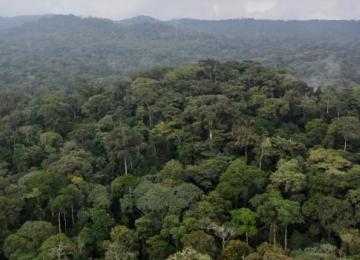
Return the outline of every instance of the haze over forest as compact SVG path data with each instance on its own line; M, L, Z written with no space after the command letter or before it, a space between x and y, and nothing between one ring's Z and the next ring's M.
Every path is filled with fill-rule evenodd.
M160 21L150 17L141 16L126 20L116 21L94 18L82 18L74 16L64 16L48 15L46 16L30 16L10 18L0 18L0 85L5 88L10 86L36 88L57 88L70 87L83 82L105 80L135 72L141 70L164 66L177 66L183 64L196 62L202 59L212 58L222 60L255 60L273 68L289 70L313 86L336 84L345 86L360 82L359 71L357 67L359 61L360 21L275 21L244 19L238 20L210 21L187 19Z

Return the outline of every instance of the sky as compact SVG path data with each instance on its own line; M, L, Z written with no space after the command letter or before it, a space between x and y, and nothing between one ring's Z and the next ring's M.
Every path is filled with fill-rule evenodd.
M128 18L140 15L148 15L163 20L182 18L217 19L242 18L275 19L291 20L294 19L300 20L317 19L351 19L360 20L360 0L0 0L0 16L10 16L44 14L71 14L83 16L90 16L106 18L117 20Z

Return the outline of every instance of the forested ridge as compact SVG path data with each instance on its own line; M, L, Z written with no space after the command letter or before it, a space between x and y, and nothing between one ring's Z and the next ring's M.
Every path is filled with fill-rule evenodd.
M54 15L46 16L29 16L9 18L0 18L0 88L21 88L33 92L40 89L50 89L71 88L80 84L98 83L121 76L127 76L133 72L158 67L168 66L172 67L195 62L202 59L212 58L224 61L233 60L255 60L273 68L290 70L311 86L336 85L337 87L352 86L360 83L360 72L359 67L360 21L274 21L245 19L216 21L205 21L188 19L161 21L148 17L137 17L132 19L117 21L95 18L82 18L74 16Z
M128 80L114 80L106 86L80 85L71 89L45 90L33 96L14 90L3 91L0 95L0 258L11 259L205 259L358 259L360 255L360 122L360 87L314 89L287 72L273 70L251 61L222 63L215 60L205 60L198 63L181 66L175 69L155 69L135 74Z

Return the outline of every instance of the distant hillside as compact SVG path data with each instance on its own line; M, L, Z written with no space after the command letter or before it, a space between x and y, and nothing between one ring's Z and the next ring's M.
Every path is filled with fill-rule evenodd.
M292 71L313 86L328 84L342 86L360 83L360 72L359 68L360 58L360 22L350 21L259 21L250 19L218 21L204 21L187 19L162 22L150 17L142 16L117 22L104 19L90 18L81 18L74 16L52 16L43 18L33 17L4 18L0 20L0 58L0 87L55 88L70 87L87 83L94 80L99 81L127 75L132 72L156 67L171 66L195 62L202 59L213 58L221 60L248 59L256 60L277 69L286 69Z
M160 21L152 17L148 16L139 16L135 17L118 21L119 24L126 25L144 24L145 23L156 23L160 22Z
M73 16L56 16L0 32L0 81L4 86L13 85L52 87L66 87L84 83L90 80L114 76L126 75L131 72L151 68L155 66L172 66L185 63L189 61L196 61L205 57L227 56L227 46L215 37L205 34L193 32L186 32L163 23L149 23L124 26L108 20L89 18L83 19Z
M276 68L286 68L294 71L311 85L332 84L344 84L352 82L360 83L360 69L358 68L360 57L360 52L358 47L360 43L360 21L323 21L319 20L305 21L276 21L268 20L240 19L217 21L209 21L189 19L172 20L169 23L177 28L211 34L223 39L233 48L237 49L242 58L247 59L254 59Z
M317 39L325 37L329 39L339 37L347 37L360 39L360 21L343 21L321 20L299 21L264 20L246 19L213 20L180 19L167 22L179 28L192 30L200 32L225 36L232 38L244 37L263 37L265 36L278 37L282 36L290 39L296 37L302 37L306 39L313 38Z
M44 18L52 16L50 15L42 15L34 16L28 15L30 16L26 16L8 17L0 17L0 30L10 29L11 28L15 27L20 26L26 23L38 20Z

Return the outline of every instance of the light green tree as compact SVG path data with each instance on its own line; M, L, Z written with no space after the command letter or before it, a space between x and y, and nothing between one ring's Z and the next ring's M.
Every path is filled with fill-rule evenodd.
M334 134L338 134L343 137L344 142L343 149L345 152L348 148L348 142L351 141L355 141L360 139L360 122L358 118L358 117L351 116L347 116L345 117L339 117L333 120L330 126L329 127L329 133Z
M231 213L231 221L232 223L236 228L237 233L241 235L245 234L246 239L246 243L249 244L249 236L251 236L256 235L258 231L256 225L257 220L258 216L257 213L256 213L251 210L247 208L242 208L240 209L232 210Z
M39 259L59 260L64 259L72 259L74 258L76 254L76 250L75 243L63 233L59 233L50 237L45 241L43 243L40 249Z

